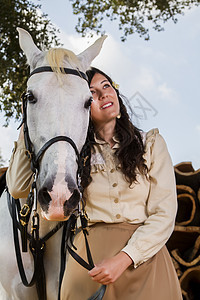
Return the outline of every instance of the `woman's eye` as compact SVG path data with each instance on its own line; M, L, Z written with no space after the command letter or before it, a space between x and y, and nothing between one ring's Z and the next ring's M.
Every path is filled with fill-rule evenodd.
M25 96L26 96L26 98L28 102L33 104L37 102L37 99L36 99L31 91L28 91Z
M102 87L107 88L111 86L108 84L106 84Z
M93 100L93 98L91 97L85 102L84 107L84 108L88 109L90 107Z

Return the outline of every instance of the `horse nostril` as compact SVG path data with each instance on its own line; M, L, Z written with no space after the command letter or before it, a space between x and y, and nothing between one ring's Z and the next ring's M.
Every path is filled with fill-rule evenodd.
M38 193L38 196L40 200L41 205L48 205L51 200L51 198L48 192L47 188L43 187L45 188L41 188Z
M80 200L80 194L78 190L76 188L73 192L73 193L69 199L65 201L64 206L64 214L65 216L69 216L72 212L77 206Z

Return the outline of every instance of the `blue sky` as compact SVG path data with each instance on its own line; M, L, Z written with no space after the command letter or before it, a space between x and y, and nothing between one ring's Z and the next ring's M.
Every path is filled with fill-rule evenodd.
M123 43L120 40L120 34L117 23L109 21L104 22L106 33L108 37L99 56L93 61L93 66L99 67L111 76L120 86L120 91L129 99L136 114L140 115L138 126L147 132L152 128L157 127L165 139L174 165L184 161L191 161L195 169L200 168L200 92L199 88L200 76L200 63L199 59L200 41L200 7L196 7L185 13L185 16L179 16L177 25L170 21L165 24L165 31L161 32L150 31L151 35L150 41L146 41L136 35L129 36L127 42ZM66 0L61 0L57 1L51 0L32 1L42 4L42 10L47 13L52 22L61 29L61 33L60 38L65 47L73 51L77 54L83 50L93 42L96 38L83 38L75 32L74 28L78 18L72 14L72 10L70 2ZM8 160L11 153L13 142L17 137L18 133L16 130L17 123L11 122L8 128L1 127L0 132L0 138L1 142L0 147L4 159ZM1 126L3 121L1 116ZM142 111L141 105L144 107Z

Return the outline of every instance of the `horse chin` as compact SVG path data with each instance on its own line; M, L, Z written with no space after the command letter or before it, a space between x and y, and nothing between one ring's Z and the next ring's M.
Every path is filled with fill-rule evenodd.
M47 213L43 211L42 210L41 215L45 220L50 221L54 221L58 222L63 221L67 221L69 218L69 216L64 216L63 211L62 212L62 213L57 212L52 215L52 214Z

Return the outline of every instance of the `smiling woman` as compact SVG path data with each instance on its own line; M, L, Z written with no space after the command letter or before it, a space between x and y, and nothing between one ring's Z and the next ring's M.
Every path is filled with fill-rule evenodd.
M177 276L165 244L173 230L176 212L176 188L173 167L165 142L156 128L146 133L138 129L131 123L122 99L111 78L101 71L92 67L87 73L89 81L89 86L93 97L90 120L87 138L82 154L85 164L82 176L83 195L89 220L88 238L96 266L89 273L81 267L70 256L64 276L61 291L61 300L78 300L87 299L103 284L108 286L103 299L130 300L153 300L157 299L168 300L182 300L181 292ZM86 259L83 236L78 232L74 240L78 255Z
M109 127L110 137L111 135L112 137L116 122L116 117L119 115L120 111L119 103L116 91L112 85L108 80L106 77L99 73L96 73L93 78L90 84L90 89L94 100L91 105L91 117L92 121L95 125L97 131L99 132L103 129L105 132L105 128Z

